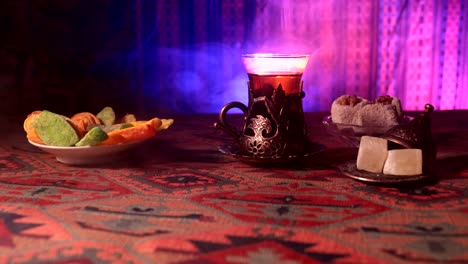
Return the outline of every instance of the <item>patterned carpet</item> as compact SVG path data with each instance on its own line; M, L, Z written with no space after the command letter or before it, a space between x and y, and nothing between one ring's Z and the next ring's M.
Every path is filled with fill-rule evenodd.
M468 153L467 112L457 111L457 118L442 112L435 112L434 134L439 150L435 172L438 182L425 185L382 186L365 184L344 176L339 169L344 162L355 159L357 150L330 136L320 124L323 114L307 114L312 140L324 144L327 149L294 166L254 166L218 152L217 145L226 140L224 134L212 127L216 115L176 117L174 125L132 152L126 158L114 163L95 166L71 166L57 162L52 155L44 153L27 142L19 124L13 123L0 133L0 263L259 263L468 263Z

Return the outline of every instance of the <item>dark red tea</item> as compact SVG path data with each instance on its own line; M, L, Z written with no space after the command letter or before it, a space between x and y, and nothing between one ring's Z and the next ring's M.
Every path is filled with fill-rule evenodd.
M274 90L278 88L280 83L286 95L290 95L295 94L297 95L301 93L301 80L302 74L288 74L270 74L268 75L248 74L249 79L251 88L255 97L262 96L271 96Z

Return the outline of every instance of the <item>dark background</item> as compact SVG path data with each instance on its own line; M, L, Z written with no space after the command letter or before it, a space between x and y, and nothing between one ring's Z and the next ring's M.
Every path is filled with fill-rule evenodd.
M168 115L180 113L216 112L232 98L225 97L225 78L232 79L235 74L242 89L236 93L246 98L246 75L240 60L240 50L251 29L255 11L263 1L199 0L35 0L3 0L0 4L0 100L4 102L0 107L1 112L8 115L24 116L33 111L45 109L66 115L84 111L95 113L105 106L112 106L119 114L132 113L155 115ZM227 77L224 72L227 67L231 75ZM222 12L231 14L231 18L224 16Z
M138 88L136 60L130 56L137 48L135 1L116 1L104 0L94 1L66 0L45 1L40 0L30 1L3 0L0 5L0 80L2 107L2 112L24 115L34 110L47 109L68 115L80 111L96 112L106 105L111 105L121 111L135 111L137 107L137 97L135 91Z
M45 109L67 115L83 111L96 113L105 106L112 106L118 114L131 113L168 117L177 114L216 113L229 101L247 102L246 73L240 58L242 53L259 52L308 53L311 57L303 77L306 96L304 102L304 111L328 111L333 100L343 94L355 94L371 99L383 94L398 96L406 110L422 110L426 103L432 103L437 110L466 109L468 100L468 6L465 1L395 1L373 0L357 1L335 0L319 1L305 0L26 0L1 0L0 5L0 114L23 117L32 111Z

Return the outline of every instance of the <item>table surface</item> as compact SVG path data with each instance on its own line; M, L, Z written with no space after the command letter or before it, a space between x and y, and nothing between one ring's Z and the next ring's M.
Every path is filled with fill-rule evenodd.
M357 149L328 134L320 122L327 113L306 113L311 139L326 146L326 150L311 156L302 163L288 166L263 166L244 163L231 156L220 153L216 146L229 139L223 132L213 128L217 115L178 116L170 129L162 132L133 151L127 158L108 164L89 166L70 166L56 161L54 156L43 152L28 143L20 122L3 122L0 145L0 263L304 263L468 263L468 111L435 111L433 115L432 130L438 151L434 172L437 181L424 184L394 186L372 185L351 179L339 171L344 163L356 161Z

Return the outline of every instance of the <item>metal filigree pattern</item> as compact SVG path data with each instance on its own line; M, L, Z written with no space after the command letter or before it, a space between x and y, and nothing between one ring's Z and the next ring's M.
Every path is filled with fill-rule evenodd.
M219 115L219 121L214 124L217 128L222 129L232 135L239 145L240 155L263 159L274 159L301 155L306 153L309 142L307 124L306 124L302 107L302 99L306 95L303 93L286 95L280 83L272 93L260 96L255 96L251 86L249 84L249 102L248 107L239 102L231 102L224 106ZM244 121L242 129L239 134L235 127L230 125L226 121L226 112L233 108L238 108L244 112Z
M249 119L253 122L246 127L251 128L254 132L254 137L259 137L263 138L262 133L264 131L269 134L272 130L271 123L269 119L264 117L260 115L256 115L256 116L257 117Z
M256 115L256 117L250 119L251 123L247 127L253 130L255 136L248 136L244 135L241 139L241 149L246 152L257 158L266 158L279 157L283 154L285 147L286 142L283 139L279 134L277 130L272 137L265 137L263 136L272 133L272 127L270 119L260 115Z

